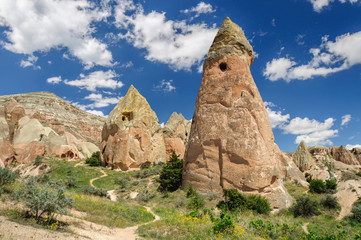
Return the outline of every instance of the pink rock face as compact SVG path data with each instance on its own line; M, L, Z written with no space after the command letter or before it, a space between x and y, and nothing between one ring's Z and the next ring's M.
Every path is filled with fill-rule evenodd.
M198 93L188 146L185 155L183 175L183 188L190 184L202 193L212 192L222 194L222 189L235 188L244 193L259 193L267 197L275 208L287 207L291 205L292 199L284 187L282 182L284 177L297 179L301 181L304 179L301 173L292 161L280 151L274 140L273 134L263 102L250 71L250 66L253 60L253 51L242 31L238 26L226 18L212 45L205 61L202 82Z
M35 160L37 156L44 156L45 154L45 143L41 142L32 142L30 143L21 143L14 145L14 149L16 153L16 159L17 163L26 164L31 163Z
M333 158L337 161L339 161L349 165L358 165L360 164L356 156L347 149L345 147L341 146L339 147L335 146L330 148L330 152Z
M0 165L2 166L6 166L11 165L15 158L14 157L14 150L10 142L11 141L5 140L0 140Z
M165 143L166 153L169 158L172 154L174 150L178 156L179 154L181 159L182 157L183 159L185 150L184 142L179 138L165 138Z

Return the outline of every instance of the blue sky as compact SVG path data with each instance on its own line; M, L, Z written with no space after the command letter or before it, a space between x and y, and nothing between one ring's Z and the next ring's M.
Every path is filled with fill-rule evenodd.
M41 91L51 91L82 109L100 115L108 115L120 98L125 94L132 83L148 101L162 123L166 122L173 111L180 112L188 119L192 118L197 94L202 78L202 64L215 35L226 16L241 27L254 48L256 55L251 71L267 108L277 143L283 151L295 151L299 142L304 139L308 145L336 145L361 146L360 110L361 90L361 0L260 0L186 1L86 0L0 0L0 63L1 95Z

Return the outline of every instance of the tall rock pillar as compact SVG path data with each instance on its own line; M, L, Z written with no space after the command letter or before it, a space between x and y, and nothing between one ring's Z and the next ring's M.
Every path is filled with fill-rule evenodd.
M301 181L304 177L292 161L280 151L274 141L274 137L262 99L250 71L250 67L254 58L253 50L240 27L227 18L226 18L218 32L204 62L202 82L197 97L188 145L185 154L183 176L183 188L190 184L199 191L203 193L212 192L221 194L223 188L235 188L244 193L257 193L267 197L275 208L287 207L291 205L292 199L283 185L283 177L295 178Z

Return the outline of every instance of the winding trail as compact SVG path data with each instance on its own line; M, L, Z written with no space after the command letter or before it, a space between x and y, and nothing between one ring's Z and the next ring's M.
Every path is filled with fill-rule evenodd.
M309 234L308 228L307 227L309 224L309 222L305 222L307 223L304 223L302 227L303 231L307 234Z

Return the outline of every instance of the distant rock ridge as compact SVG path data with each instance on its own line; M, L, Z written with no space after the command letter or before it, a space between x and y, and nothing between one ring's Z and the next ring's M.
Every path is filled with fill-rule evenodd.
M1 165L11 165L14 161L17 163L30 163L34 161L37 156L54 155L59 155L59 157L76 158L83 158L88 157L94 152L100 149L93 143L99 143L101 132L101 127L105 119L96 116L78 109L65 101L54 94L47 92L37 92L35 93L21 94L0 96L0 159Z
M305 142L303 141L301 141L293 157L293 160L299 169L302 171L310 170L315 164L314 160L307 147Z
M102 165L116 169L128 170L134 168L138 168L143 164L150 164L154 162L165 162L166 158L163 133L156 115L149 105L147 101L132 85L125 96L120 99L118 103L109 115L104 125L102 132L101 155Z
M252 48L240 27L227 18L226 18L218 32L210 49L205 61L202 82L197 97L190 135L184 159L183 178L183 187L187 188L189 184L202 193L212 192L221 195L223 188L237 188L240 192L260 194L268 198L274 208L289 207L292 203L292 199L283 185L283 178L296 179L302 182L304 177L293 161L280 151L274 141L274 137L262 99L250 71L250 66L253 62L254 54Z
M171 155L174 150L182 159L184 157L185 147L188 142L189 135L190 133L191 121L186 120L182 114L180 113L173 112L165 125L163 129L163 131L165 142L166 152L168 156L172 156Z

